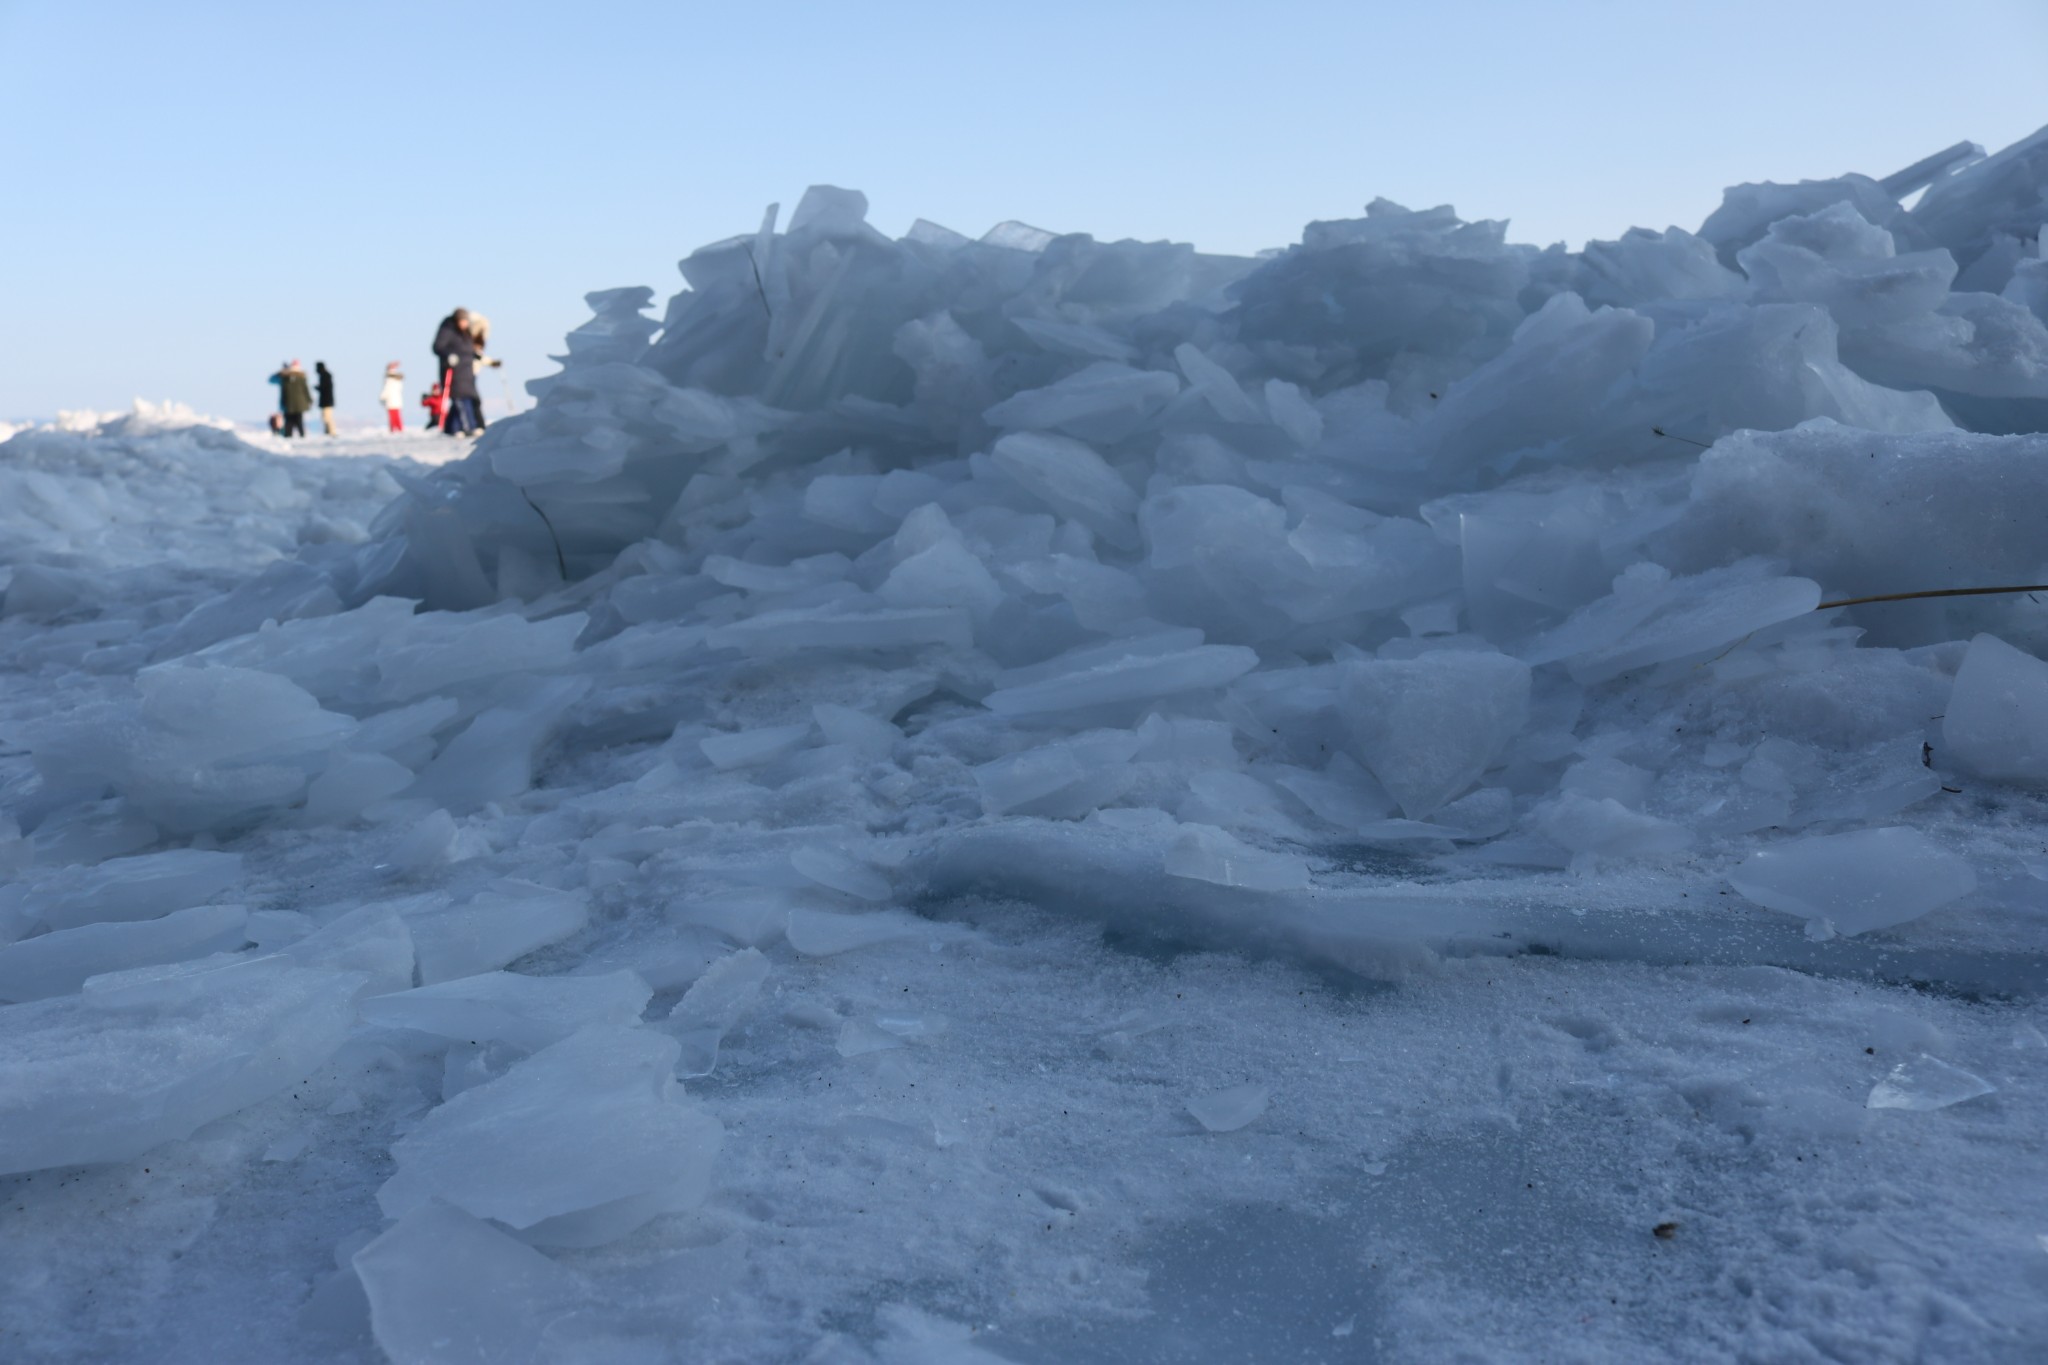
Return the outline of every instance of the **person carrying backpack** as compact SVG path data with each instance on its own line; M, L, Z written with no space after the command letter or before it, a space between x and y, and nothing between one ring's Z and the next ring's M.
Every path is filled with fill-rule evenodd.
M283 436L305 436L305 416L312 406L312 395L307 377L298 360L293 359L280 372L281 396L280 401L284 416Z

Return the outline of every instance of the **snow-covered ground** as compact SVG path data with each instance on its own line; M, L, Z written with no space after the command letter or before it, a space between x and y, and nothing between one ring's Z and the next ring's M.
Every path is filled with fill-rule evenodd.
M1828 607L1845 597L2047 582L2048 133L1986 160L1966 146L1887 178L1738 187L1705 226L1540 252L1488 225L1382 204L1260 261L999 227L978 242L925 223L899 242L869 230L858 195L814 189L788 222L696 252L661 323L645 290L604 291L533 412L460 446L437 437L278 440L162 409L27 429L0 448L0 1086L0 1356L31 1361L2036 1361L2048 1353L2048 835L2048 610L2025 593Z

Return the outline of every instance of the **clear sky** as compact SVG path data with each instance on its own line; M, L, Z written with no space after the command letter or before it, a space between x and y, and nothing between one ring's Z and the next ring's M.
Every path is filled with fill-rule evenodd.
M0 0L0 419L171 398L226 417L260 418L274 401L264 377L289 355L335 367L343 416L368 421L384 361L404 359L417 395L433 324L458 302L487 313L513 379L541 374L591 289L636 283L673 293L676 260L699 244L753 229L769 201L789 208L814 181L865 189L878 227L898 234L919 216L974 234L1005 218L1107 238L1171 238L1234 253L1293 242L1305 220L1355 215L1372 196L1511 220L1514 238L1538 242L1615 236L1630 225L1696 227L1729 183L1888 172L1964 137L1996 149L2048 122L2048 0L1402 0L1040 0L1026 5L929 0L552 0L365 0L312 6L220 0Z

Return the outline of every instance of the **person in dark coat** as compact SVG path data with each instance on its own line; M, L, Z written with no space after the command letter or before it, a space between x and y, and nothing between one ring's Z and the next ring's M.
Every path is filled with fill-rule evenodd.
M448 380L454 350L459 342L468 340L467 332L469 317L468 309L458 307L438 324L432 350L438 361L437 387L444 396L449 395ZM452 417L452 404L448 411Z
M315 386L317 401L325 434L331 437L337 434L334 415L335 399L333 375L325 363L316 361L315 372Z
M447 366L444 392L448 395L449 408L443 431L450 436L465 434L478 429L479 392L475 372L478 350L465 327L457 327L450 341L444 361Z
M312 393L306 375L297 360L291 360L279 373L281 407L284 415L283 436L305 436L305 414L312 406Z

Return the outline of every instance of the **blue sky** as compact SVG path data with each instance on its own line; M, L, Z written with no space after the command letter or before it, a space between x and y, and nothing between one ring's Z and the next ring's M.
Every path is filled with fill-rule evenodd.
M815 181L863 188L884 231L925 217L974 234L1006 218L1103 237L1174 238L1223 252L1289 244L1307 219L1355 215L1372 196L1511 220L1515 239L1578 242L1639 224L1696 226L1731 182L1887 172L1963 137L1998 148L2048 121L2048 5L2036 0L1789 0L1368 3L1055 0L1012 6L884 0L861 3L360 3L325 5L0 0L0 419L171 398L226 416L260 418L273 399L264 377L286 355L335 366L344 416L374 418L374 380L393 357L424 373L432 324L457 302L488 313L512 378L539 375L592 288L648 283L666 298L689 248L754 227L769 201L789 207Z

